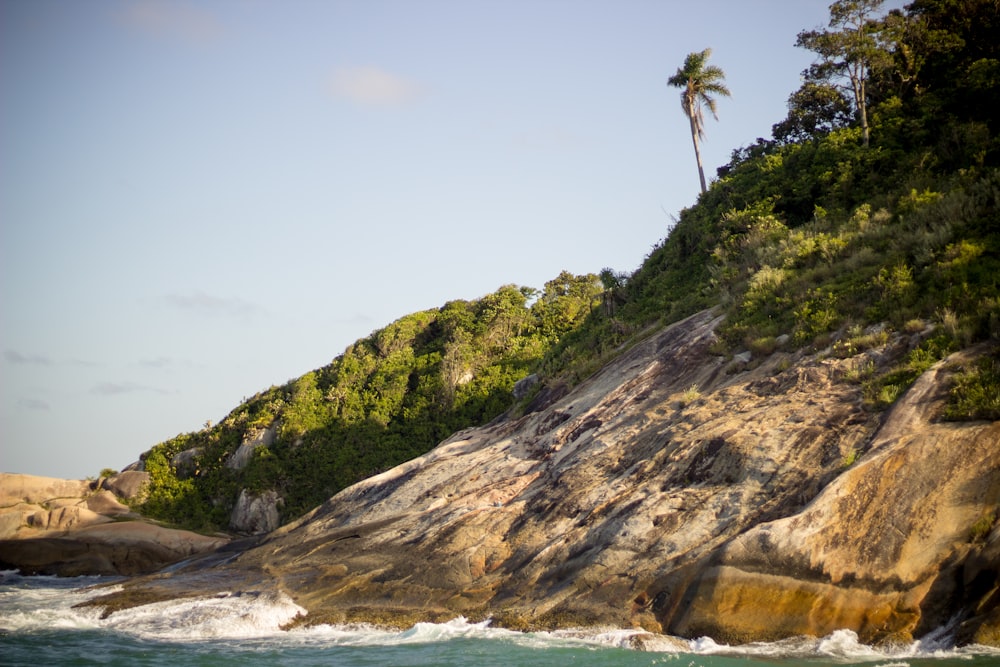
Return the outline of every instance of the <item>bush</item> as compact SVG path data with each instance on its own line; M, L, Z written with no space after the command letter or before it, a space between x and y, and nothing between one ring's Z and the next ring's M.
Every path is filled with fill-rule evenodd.
M1000 357L988 356L982 358L972 367L959 374L955 377L944 415L947 420L1000 420Z

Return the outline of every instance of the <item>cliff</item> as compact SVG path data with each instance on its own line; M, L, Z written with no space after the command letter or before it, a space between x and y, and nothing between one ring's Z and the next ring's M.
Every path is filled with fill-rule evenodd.
M846 358L808 351L729 360L712 353L719 312L710 309L659 331L568 392L543 391L525 413L457 433L425 455L350 487L232 560L199 564L132 581L120 592L97 601L111 609L140 600L272 587L284 591L309 612L303 623L366 621L392 625L464 615L518 628L612 625L738 642L853 629L867 642L908 640L961 615L963 640L998 643L997 568L1000 558L996 512L1000 499L1000 422L946 422L939 420L953 370L982 350L968 349L930 367L886 414L864 408L859 384L849 381L859 362L878 364L919 342L921 334L889 336L882 348Z

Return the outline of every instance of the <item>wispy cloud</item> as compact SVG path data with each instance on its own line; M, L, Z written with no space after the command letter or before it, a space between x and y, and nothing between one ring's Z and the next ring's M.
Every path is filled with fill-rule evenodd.
M174 308L202 315L246 318L262 312L260 307L248 301L235 297L220 297L197 291L189 293L176 293L168 294L163 297L163 302Z
M102 382L94 386L90 391L91 394L102 396L116 396L129 394L150 392L161 394L167 394L165 390L128 381L124 382Z
M4 352L4 357L9 363L23 365L42 365L46 366L52 363L51 359L43 355L33 354L24 354L18 351L7 348Z
M22 397L18 399L18 406L24 409L42 411L47 411L51 409L49 403L41 399L35 398Z
M143 359L139 361L139 365L146 368L159 369L167 368L173 365L173 359L166 356L161 356L151 359Z
M156 371L166 371L199 369L203 369L204 365L188 359L172 357L164 355L159 356L139 359L134 365L144 369Z
M366 106L399 106L413 102L425 93L423 86L378 67L369 66L349 66L339 67L334 71L331 81L331 90L334 95L348 99L355 103Z
M127 3L120 15L122 22L129 26L158 36L180 38L192 41L207 42L217 39L223 32L223 26L214 14L200 6L174 0L134 0Z

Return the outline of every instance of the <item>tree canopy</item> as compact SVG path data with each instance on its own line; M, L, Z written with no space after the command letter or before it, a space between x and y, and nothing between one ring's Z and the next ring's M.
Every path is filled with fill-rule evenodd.
M830 5L829 29L820 31L812 30L799 32L796 44L817 53L819 60L806 71L806 81L835 84L846 78L860 125L864 146L869 144L868 99L867 85L872 70L887 66L892 56L884 47L882 35L886 25L875 17L885 0L837 0Z
M282 517L295 518L350 484L424 453L454 431L488 421L511 407L513 384L536 369L547 350L566 332L578 326L600 303L604 288L596 274L576 275L563 271L540 291L508 284L474 301L454 300L438 308L407 315L351 345L330 364L254 396L235 409L217 425L161 443L143 456L153 484L143 510L148 515L195 527L224 529L240 490L277 491L283 500ZM232 465L237 447L258 437L267 428L275 434L268 444L257 445L244 468Z

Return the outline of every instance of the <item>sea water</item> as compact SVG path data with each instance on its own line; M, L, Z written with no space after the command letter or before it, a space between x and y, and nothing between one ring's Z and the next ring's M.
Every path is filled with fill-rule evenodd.
M442 624L421 623L406 631L393 631L361 626L322 626L285 631L280 629L302 611L291 599L260 594L224 595L151 604L118 612L101 619L101 609L77 605L108 590L94 586L114 584L113 580L94 578L23 577L14 572L1 572L0 577L0 665L42 667L52 665L150 666L155 667L254 665L363 667L368 666L453 666L496 667L573 665L619 667L670 665L681 667L730 667L798 665L870 665L874 667L1000 665L1000 650L979 647L951 648L947 631L908 646L885 651L860 644L854 634L844 630L820 639L809 638L727 647L704 637L678 646L648 642L654 650L640 651L630 648L634 630L520 633L458 618Z

